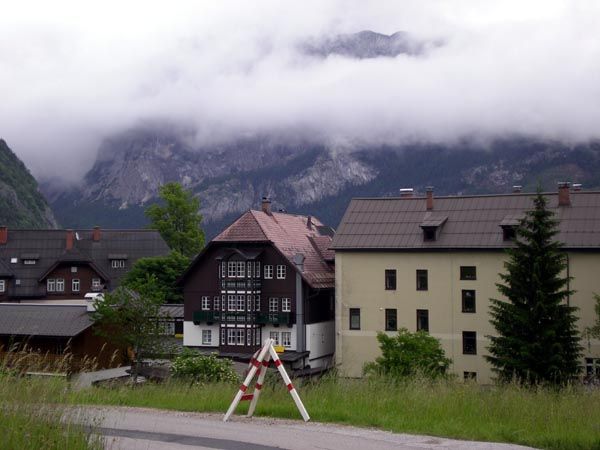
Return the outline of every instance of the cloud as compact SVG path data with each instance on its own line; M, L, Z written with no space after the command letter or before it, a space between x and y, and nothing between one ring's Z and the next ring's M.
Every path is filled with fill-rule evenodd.
M445 142L466 137L495 137L513 133L573 141L600 138L600 105L600 5L595 1L558 0L485 2L461 0L406 1L314 0L299 2L266 1L224 1L132 2L107 1L91 5L80 2L16 2L4 7L0 22L0 134L40 179L58 175L70 180L78 179L92 163L102 137L130 128L141 120L162 119L195 127L198 145L251 133L307 133L329 142L341 142L359 145L421 141ZM422 41L440 40L444 43L421 56L400 55L394 58L358 59L332 55L325 59L301 53L299 44L315 37L357 32L366 29L388 34L401 30Z

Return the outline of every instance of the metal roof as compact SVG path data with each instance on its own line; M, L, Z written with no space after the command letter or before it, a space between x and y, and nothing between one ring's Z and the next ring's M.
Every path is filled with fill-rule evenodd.
M74 337L89 328L93 323L85 306L76 305L72 306L60 305L41 305L0 303L0 335L11 336L42 336L65 337Z
M396 198L356 198L351 201L333 240L333 250L371 249L500 249L515 245L510 241L504 240L502 226L514 225L529 210L533 208L534 193L515 193L502 195L435 197L432 211L426 210L426 197ZM555 217L559 222L559 232L556 238L568 249L600 249L600 192L584 191L570 191L570 206L558 206L558 193L545 193L549 209L555 213ZM438 218L447 217L435 241L424 240L422 225L430 222L431 215Z

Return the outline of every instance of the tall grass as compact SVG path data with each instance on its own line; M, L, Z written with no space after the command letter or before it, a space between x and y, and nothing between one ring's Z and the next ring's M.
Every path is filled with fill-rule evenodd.
M313 420L379 428L396 432L416 433L465 439L515 443L549 449L600 449L600 390L590 391L575 387L559 391L544 389L531 390L517 386L487 387L450 381L413 380L401 382L393 382L383 379L353 380L330 377L317 382L305 382L297 388ZM222 384L192 385L175 380L162 385L150 384L140 387L95 388L73 394L71 401L98 404L123 405L203 412L225 412L237 390L237 386ZM287 418L301 418L283 384L265 386L256 411L257 415ZM248 407L246 403L238 408L238 413L245 413Z

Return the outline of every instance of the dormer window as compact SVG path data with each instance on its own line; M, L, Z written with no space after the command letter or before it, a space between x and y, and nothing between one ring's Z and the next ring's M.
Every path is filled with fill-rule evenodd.
M125 260L123 259L115 259L111 260L111 266L114 270L115 269L125 268Z
M34 265L36 264L36 260L34 259L25 259L24 261L23 259L23 264L26 265Z
M35 265L39 259L39 254L35 253L22 253L21 256L22 263L25 265Z
M523 214L511 214L506 216L505 216L499 225L502 229L503 237L503 241L514 241L516 238L516 231L523 218Z
M435 241L436 239L436 228L431 228L427 227L429 228L423 228L423 235L424 241Z
M506 227L502 227L503 233L503 240L506 241L511 241L515 240L516 236L516 228L512 226L504 226Z
M438 237L440 231L442 227L446 221L448 217L446 216L435 216L428 213L423 221L420 226L423 231L423 239L425 242L432 241L436 241Z

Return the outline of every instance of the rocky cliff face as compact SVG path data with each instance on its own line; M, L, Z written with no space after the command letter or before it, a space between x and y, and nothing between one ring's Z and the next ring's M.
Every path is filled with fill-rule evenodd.
M37 182L26 167L12 151L4 140L0 139L0 225L17 228L57 228L57 222L43 195L39 192Z

